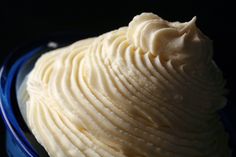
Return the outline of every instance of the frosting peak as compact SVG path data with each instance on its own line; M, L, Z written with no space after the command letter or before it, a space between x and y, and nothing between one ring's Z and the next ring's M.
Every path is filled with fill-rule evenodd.
M211 44L210 40L200 32L200 31L196 26L195 22L197 21L195 16L191 21L183 23L177 22L169 22L152 13L142 13L141 15L135 16L129 25L127 33L127 37L131 43L135 44L135 47L140 48L145 52L151 53L154 57L158 55L163 56L163 59L168 60L173 60L182 64L190 63L191 64L204 61L209 60L212 52L210 48Z
M26 106L27 121L31 130L37 139L44 147L51 157L174 157L228 157L230 153L227 144L227 136L217 114L217 110L223 107L226 102L224 95L224 80L220 71L214 63L211 56L212 50L210 40L202 34L195 24L196 17L189 22L183 23L166 21L151 13L145 13L135 17L128 26L115 30L94 38L79 41L69 46L47 53L40 57L28 77L26 87L28 95Z

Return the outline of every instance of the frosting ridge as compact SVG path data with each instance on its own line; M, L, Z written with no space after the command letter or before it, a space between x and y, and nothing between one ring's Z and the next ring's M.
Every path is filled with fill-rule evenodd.
M42 144L51 157L76 157L80 156L87 157L139 157L155 157L159 156L168 157L194 157L198 156L207 157L227 157L230 153L227 144L227 136L216 112L224 106L226 102L224 85L225 83L221 72L212 60L212 48L211 41L197 28L195 16L191 21L185 23L165 21L158 16L151 13L144 13L137 16L125 27L109 32L98 37L81 40L71 45L45 54L40 57L28 77L26 86L28 95L27 107L27 123L38 141Z

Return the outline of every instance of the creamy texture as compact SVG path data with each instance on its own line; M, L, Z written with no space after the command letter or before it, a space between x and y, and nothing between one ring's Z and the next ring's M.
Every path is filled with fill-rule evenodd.
M128 26L109 32L98 37L79 41L69 46L52 51L41 56L36 63L34 68L27 78L26 86L28 97L26 108L26 118L29 126L39 143L43 145L51 157L175 157L228 157L230 153L227 143L227 136L216 112L226 104L223 75L212 60L212 47L211 42L195 25L196 17L187 23L173 22L168 22L151 13L143 13L132 20Z

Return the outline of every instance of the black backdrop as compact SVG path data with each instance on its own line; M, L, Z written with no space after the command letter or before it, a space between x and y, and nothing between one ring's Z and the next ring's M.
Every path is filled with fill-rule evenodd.
M132 18L134 16L143 12L153 12L166 19L172 21L178 20L181 21L187 21L196 15L198 19L197 24L200 29L214 41L214 58L216 62L223 71L224 75L227 80L227 87L231 92L227 95L231 104L236 104L235 93L235 74L234 76L236 66L234 57L236 52L235 49L236 44L235 40L236 32L236 26L235 22L236 8L232 1L223 0L219 1L195 1L154 0L148 0L142 1L138 0L134 1L108 1L107 3L100 1L72 1L68 0L60 1L21 0L17 1L7 0L0 0L0 64L10 52L21 45L31 41L44 38L50 34L61 33L69 33L74 32L74 35L78 36L78 39L93 36L127 25ZM3 144L4 135L2 121L0 128L1 132L1 141ZM230 115L236 114L235 105L231 105L230 110L231 110ZM3 151L2 143L0 150Z

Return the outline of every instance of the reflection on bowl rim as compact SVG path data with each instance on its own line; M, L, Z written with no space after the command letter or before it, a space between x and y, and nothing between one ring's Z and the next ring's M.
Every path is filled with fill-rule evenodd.
M19 70L23 64L36 54L45 50L45 53L49 48L51 49L56 48L55 45L50 45L50 41L45 44L40 45L42 46L36 46L36 48L34 48L28 51L20 57L15 59L14 58L12 59L13 55L15 55L14 52L9 55L1 66L0 71L0 115L1 115L4 122L7 130L10 135L13 136L17 144L20 148L25 154L26 155L30 157L37 157L39 156L28 140L24 134L22 129L17 121L12 108L11 95L12 86L15 82L14 83L14 78L16 77ZM14 60L14 63L11 65L9 65L10 60Z

